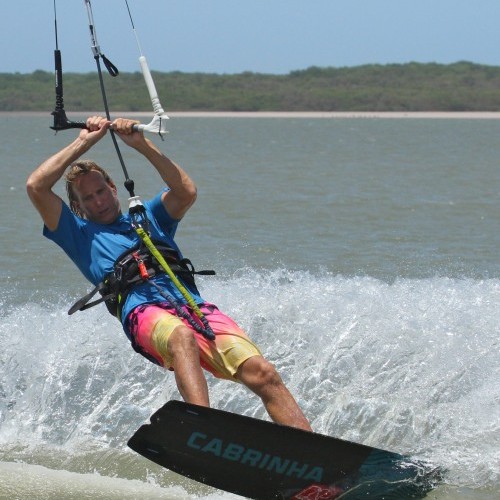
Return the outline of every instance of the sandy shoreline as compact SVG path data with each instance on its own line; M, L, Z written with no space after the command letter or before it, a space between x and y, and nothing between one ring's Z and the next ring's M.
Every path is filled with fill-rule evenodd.
M350 112L277 112L273 111L249 112L245 111L239 112L229 112L225 111L215 112L197 111L181 112L172 111L166 113L170 118L181 117L195 117L226 118L324 118L328 119L347 118L374 118L389 119L399 118L438 119L500 119L500 112L393 112L358 112L354 111ZM50 116L50 112L28 112L15 111L11 112L0 112L0 116L6 117L11 116ZM112 117L124 116L129 117L153 117L153 111L135 112L121 112L117 111L112 113ZM89 116L93 114L102 114L102 112L67 112L68 118Z

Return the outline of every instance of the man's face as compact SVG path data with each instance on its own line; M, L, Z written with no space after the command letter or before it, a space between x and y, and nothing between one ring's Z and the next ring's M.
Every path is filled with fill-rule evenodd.
M77 198L77 204L80 210L85 216L90 221L102 224L110 224L120 215L120 204L117 195L117 190L114 184L108 184L101 173L97 171L91 171L76 180L73 187Z

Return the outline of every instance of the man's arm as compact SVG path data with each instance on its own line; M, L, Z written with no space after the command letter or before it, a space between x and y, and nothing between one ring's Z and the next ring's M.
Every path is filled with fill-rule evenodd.
M53 192L52 188L63 175L67 167L85 153L106 134L111 122L99 117L92 117L87 120L87 129L82 129L76 139L67 146L46 160L27 178L27 193L33 204L40 214L47 228L52 231L57 229L62 209L62 199Z
M194 203L196 199L197 192L195 184L185 171L160 151L153 142L145 138L142 132L133 132L132 127L137 122L133 120L118 119L113 122L112 127L126 144L140 152L156 169L170 190L162 195L162 201L168 213L173 219L180 220Z

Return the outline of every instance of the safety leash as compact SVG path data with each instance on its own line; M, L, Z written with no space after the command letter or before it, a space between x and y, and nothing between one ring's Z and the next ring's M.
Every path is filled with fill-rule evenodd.
M151 253L157 260L176 287L184 297L186 301L203 325L203 329L195 328L209 340L215 340L215 335L208 321L192 296L173 272L168 264L156 247L147 233L140 225L134 227L135 231ZM175 299L166 297L175 307L176 303ZM157 286L154 282L150 282L159 289L161 294L161 288ZM186 318L186 314L180 314L185 318ZM177 312L179 312L176 307Z

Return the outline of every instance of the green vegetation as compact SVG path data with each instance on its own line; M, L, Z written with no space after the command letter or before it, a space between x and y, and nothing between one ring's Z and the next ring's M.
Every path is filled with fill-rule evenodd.
M153 77L161 100L167 111L500 111L500 67L480 65L468 62L459 62L450 65L413 63L336 68L312 67L285 75L274 75L246 72L239 74L169 73L153 72ZM55 78L53 73L38 70L30 74L12 74L0 73L0 111L53 111L55 102ZM121 73L116 79L104 74L109 106L114 111L149 111L152 105L141 73ZM102 101L97 73L64 73L64 103L66 111L81 111L102 110Z

